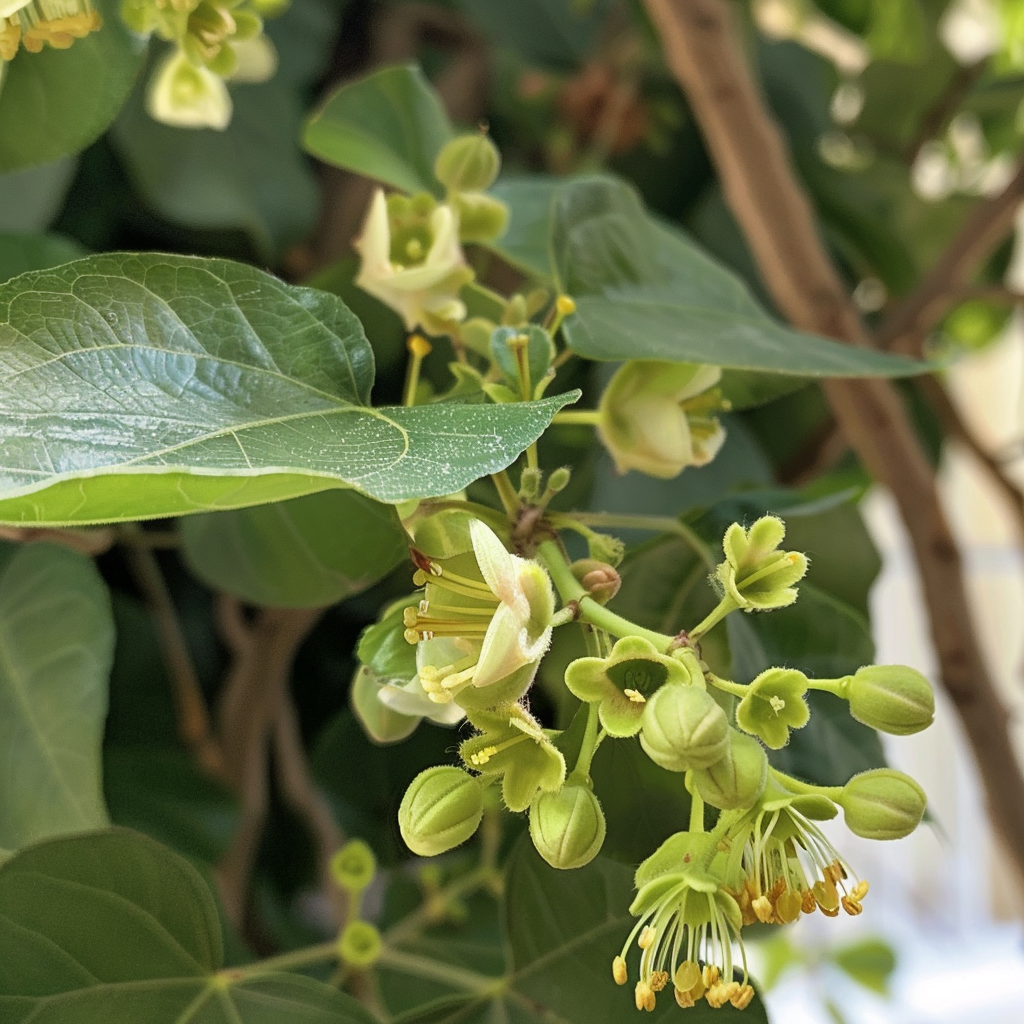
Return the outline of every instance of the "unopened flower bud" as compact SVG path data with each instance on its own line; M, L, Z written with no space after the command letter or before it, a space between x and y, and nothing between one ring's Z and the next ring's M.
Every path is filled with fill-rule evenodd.
M540 491L541 473L539 469L531 467L524 468L520 477L520 485L519 494L525 501L530 502L534 501L537 497Z
M870 839L887 840L903 838L915 830L922 819L927 803L924 791L916 781L904 773L888 768L868 770L854 776L843 788L836 801L843 808L846 824L854 834Z
M668 685L658 689L647 703L643 712L640 738L642 747L655 763L668 770L677 772L707 767L722 759L728 749L729 727L724 711L703 688L689 685Z
M464 193L453 193L451 201L459 216L459 239L466 242L488 242L496 240L504 233L509 221L509 208L505 203L481 192Z
M362 840L354 839L345 844L331 859L331 873L339 885L351 892L358 893L365 889L373 879L376 869L376 859L369 845Z
M573 574L585 589L592 599L603 605L613 598L621 586L621 577L615 568L604 562L592 558L576 560L571 567Z
M591 558L615 566L621 563L625 555L625 544L620 538L608 534L598 533L592 533L587 536L589 554Z
M439 766L422 771L411 783L402 800L398 815L401 834L408 847L419 856L433 856L454 848L468 839L476 832L483 814L483 801L481 787L474 777L454 766Z
M571 468L562 466L557 468L550 473L547 485L547 490L553 494L559 493L567 487L571 479Z
M379 958L382 948L382 938L377 928L368 922L356 920L349 923L343 931L338 941L338 954L343 963L349 966L363 968L371 966Z
M726 753L719 761L709 767L695 770L693 780L698 793L706 803L723 810L752 807L764 790L767 780L768 760L764 749L757 740L730 728Z
M524 295L518 293L508 298L502 320L502 325L516 327L522 326L527 322L529 315L527 300Z
M590 862L600 850L604 842L606 827L604 814L597 798L588 786L569 782L556 792L538 794L531 804L529 814L529 830L535 848L547 863L557 869L571 869L581 867Z
M928 681L920 672L905 666L879 666L862 667L847 682L846 689L851 715L859 721L873 728L895 735L909 735L927 728L934 720L934 694Z
M497 178L501 164L500 152L488 136L481 131L453 138L440 151L435 161L434 170L435 176L447 189L458 192L478 192L488 189Z

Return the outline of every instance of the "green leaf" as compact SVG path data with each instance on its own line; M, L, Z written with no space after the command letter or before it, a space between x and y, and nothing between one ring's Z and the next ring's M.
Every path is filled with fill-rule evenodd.
M104 787L111 818L115 824L140 831L188 857L214 865L226 853L237 828L239 816L237 800L230 790L201 771L190 752L171 746L109 746L104 753Z
M587 357L602 360L642 359L710 363L726 367L811 377L898 376L920 373L926 368L917 361L842 344L782 327L761 311L742 282L699 250L680 230L649 217L635 191L624 182L604 175L568 181L509 183L495 192L512 210L510 232L493 247L517 267L542 274L575 299L578 311L563 326L569 348Z
M77 161L71 158L65 158L49 164L7 174L0 175L0 231L22 233L40 231L48 227L59 212L76 171Z
M230 593L251 604L278 607L319 607L333 604L371 586L407 556L407 540L393 507L382 505L354 491L327 491L287 501L246 509L188 517L181 525L185 559L194 573L215 590Z
M46 843L22 852L0 867L0 1019L13 1024L106 1024L110 1021L144 1021L148 1024L274 1024L284 1021L306 1024L371 1024L373 1018L354 1000L330 987L306 978L279 974L217 973L223 966L222 940L215 902L200 875L189 864L155 842L128 831L115 830Z
M22 49L6 67L0 90L0 172L8 172L50 162L86 148L110 125L125 100L142 63L147 41L129 32L120 20L117 0L96 0L96 6L104 18L104 27L62 51L47 47L35 55Z
M334 295L285 285L259 270L226 261L174 256L113 254L88 258L52 271L28 274L0 286L0 441L6 457L0 474L0 521L44 523L106 522L236 508L348 485L386 503L451 493L484 475L508 466L538 436L572 395L512 406L436 404L428 407L368 409L373 356L358 321Z
M396 65L339 88L307 122L303 138L307 151L326 162L411 193L424 191L439 194L441 190L433 172L434 161L442 146L453 136L454 132L438 96L416 65Z
M0 751L0 847L12 850L49 836L95 828L107 824L100 783L100 748L107 705L107 685L113 655L114 633L107 588L90 560L65 548L43 544L0 548Z
M72 261L84 255L84 251L75 241L56 234L0 234L0 283L27 271L47 269Z
M869 938L840 948L833 953L832 958L834 963L858 983L883 996L889 994L889 982L897 966L897 960L895 952L889 944L879 939Z

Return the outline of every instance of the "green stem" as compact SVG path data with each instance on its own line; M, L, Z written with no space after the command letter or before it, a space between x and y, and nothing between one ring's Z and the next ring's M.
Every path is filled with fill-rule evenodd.
M434 894L417 909L400 920L383 934L384 941L390 945L400 944L418 935L422 928L430 924L439 905L446 905L482 887L494 877L494 868L483 864L481 867L450 883Z
M694 552L709 569L714 569L715 561L709 549L695 532L680 520L672 517L637 514L593 513L574 512L566 515L564 519L572 519L582 525L612 529L635 529L651 532L672 534L686 541Z
M587 719L584 737L574 771L583 778L589 779L591 763L599 742L598 737L599 725L598 702L588 703L587 714Z
M596 410L570 410L557 413L553 419L553 424L566 425L585 425L594 426L600 421L600 413Z
M693 784L692 770L686 772L685 784L691 798L691 803L689 825L689 832L703 833L705 831L704 816L705 803Z
M564 607L555 613L549 623L549 627L556 628L576 620L576 616L575 612L572 608Z
M639 636L651 642L660 653L665 653L675 641L674 637L644 628L616 614L592 599L572 573L564 554L554 541L548 540L539 545L537 555L546 567L563 602L567 604L571 601L577 602L581 619L618 637Z
M772 777L784 787L792 792L801 794L822 795L834 801L843 793L843 787L827 787L804 782L786 774L774 768L768 768Z
M293 971L336 959L338 955L338 944L336 940L327 942L297 950L259 961L252 964L225 970L224 975L231 980L240 980L271 973Z
M408 407L415 405L415 401L423 359L431 350L430 343L420 335L414 334L409 339L407 345L410 357L408 365L405 386L403 396L403 404Z
M519 498L506 470L503 470L491 475L491 479L497 490L499 497L506 512L510 518L514 518L519 510Z
M736 696L742 698L746 696L749 690L749 686L720 678L712 673L705 673L705 679L718 689Z
M505 983L505 979L491 977L415 954L406 952L386 946L381 952L377 964L405 974L439 982L461 990L482 994L499 991Z
M713 628L729 614L740 607L731 597L725 596L706 618L693 629L689 631L689 637L695 641Z
M853 678L850 674L843 677L835 679L807 679L808 689L827 692L843 699L848 699L848 694L849 686Z

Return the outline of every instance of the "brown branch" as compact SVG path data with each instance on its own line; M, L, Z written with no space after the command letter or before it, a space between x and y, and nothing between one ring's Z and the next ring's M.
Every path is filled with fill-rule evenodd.
M223 767L221 751L213 735L206 703L178 616L156 557L147 545L139 542L144 533L136 523L122 528L123 548L125 563L149 610L156 630L158 641L171 684L176 711L179 737L192 752L201 766L211 775L220 777Z
M961 105L983 74L987 66L987 60L982 60L972 65L960 66L951 77L947 87L934 104L925 112L914 138L903 153L903 160L910 166L915 162L923 147L942 132L957 113Z
M779 131L769 117L738 46L729 0L644 0L661 35L668 64L685 91L702 129L731 207L743 229L776 304L798 328L865 346L870 341L820 240L809 203L793 173ZM896 390L885 380L833 380L823 385L840 427L868 470L893 493L912 541L944 685L961 717L984 781L993 822L1024 875L1024 780L1007 728L1008 714L989 676L971 624L960 556L939 500L935 479ZM1024 173L1020 173L1015 188L1024 189Z
M980 202L974 207L954 239L937 262L910 294L894 306L877 332L876 341L879 347L919 356L929 332L958 300L958 296L970 282L982 263L1013 229L1018 208L1024 199L1024 163L1022 163L1011 180L1001 192Z
M222 598L218 612L223 634L234 656L225 684L218 716L226 779L238 793L241 805L241 819L230 848L216 871L226 914L237 927L243 925L251 875L268 808L268 756L270 739L286 693L292 661L298 649L322 613L322 609L263 609L251 625L246 624L239 604L231 598Z

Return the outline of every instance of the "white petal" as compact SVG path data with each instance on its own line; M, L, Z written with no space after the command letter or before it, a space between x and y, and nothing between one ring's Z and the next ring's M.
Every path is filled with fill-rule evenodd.
M501 604L492 618L484 637L479 660L472 680L474 687L484 687L503 679L531 661L524 651L523 644L527 634L525 629L509 605Z
M502 601L513 605L518 591L514 559L493 531L479 520L473 520L470 524L470 534L475 555L482 575L489 588Z
M225 129L231 121L232 101L222 78L204 67L193 65L180 50L169 55L157 68L149 82L146 97L146 111L156 120L176 127Z
M361 287L366 287L364 280L372 279L376 280L393 275L390 260L390 229L386 198L383 190L378 188L375 192L370 204L360 237L357 242L357 248L361 255L361 267L356 282Z
M31 0L0 0L0 18L5 18L15 13L27 5Z
M677 397L679 401L684 401L702 393L718 384L721 378L721 368L713 365L701 365L697 369L690 381L680 391Z

